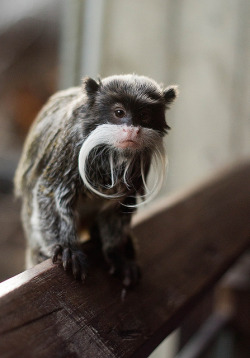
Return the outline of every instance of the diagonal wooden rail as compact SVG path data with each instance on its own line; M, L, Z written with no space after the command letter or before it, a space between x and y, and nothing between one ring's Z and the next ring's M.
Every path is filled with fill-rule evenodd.
M135 289L123 292L119 281L108 275L100 254L90 243L84 246L90 258L90 272L85 285L75 281L59 267L51 264L49 260L0 284L0 357L84 357L88 358L125 357L146 357L172 331L181 324L184 317L215 284L223 274L250 245L250 163L248 162L224 173L196 189L173 200L165 200L144 213L135 220L134 231L138 238L139 246L139 258L143 274L141 282Z

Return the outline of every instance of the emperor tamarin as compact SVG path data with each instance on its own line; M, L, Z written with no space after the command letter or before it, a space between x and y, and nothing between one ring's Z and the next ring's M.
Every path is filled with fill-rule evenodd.
M78 245L78 222L89 224L88 207L95 207L90 230L100 241L105 258L112 270L121 276L125 285L133 285L138 280L139 272L135 259L131 230L131 217L136 208L138 197L147 201L160 188L164 175L166 158L163 139L169 128L165 118L165 111L175 99L177 94L176 86L170 86L164 89L154 81L144 76L130 75L117 75L97 81L90 78L84 78L82 86L61 91L52 96L39 113L27 137L15 177L15 187L16 195L22 197L22 220L28 244L27 266L34 265L49 257L55 262L61 262L64 268L72 271L75 277L84 280L87 266L86 257ZM147 177L151 164L158 167L155 183L150 190L146 183Z

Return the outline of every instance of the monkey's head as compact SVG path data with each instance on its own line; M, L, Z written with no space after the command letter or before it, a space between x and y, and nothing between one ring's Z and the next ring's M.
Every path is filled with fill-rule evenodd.
M150 195L155 193L161 187L165 171L166 156L163 144L163 137L170 128L165 120L165 112L177 96L177 86L170 86L163 90L155 81L143 76L131 75L121 75L108 77L98 82L90 78L84 78L83 87L87 97L87 106L83 109L85 113L84 130L86 137L79 154L79 170L84 183L92 192L107 198L121 197L121 192L109 195L108 191L116 186L122 180L126 187L130 190L129 178L138 166L140 167L139 175L145 191L148 192L145 179L151 161L157 164L160 174L156 179L156 183ZM91 153L94 166L95 151L100 155L100 148L104 163L108 159L109 164L107 169L110 173L111 183L102 191L96 188L98 183L91 183L87 168L88 159ZM124 170L121 176L120 169L122 162Z

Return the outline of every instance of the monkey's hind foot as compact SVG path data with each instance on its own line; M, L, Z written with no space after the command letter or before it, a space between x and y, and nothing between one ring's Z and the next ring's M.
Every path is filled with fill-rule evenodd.
M123 264L118 267L116 267L112 266L110 270L110 274L119 276L122 280L123 285L128 288L129 287L134 287L139 281L141 277L141 271L138 265L133 261L127 261L122 263Z
M57 263L57 262L61 263L65 271L72 271L74 278L80 280L84 282L86 277L88 264L87 266L87 260L86 256L80 249L76 248L68 247L64 247L60 245L56 245L54 248L53 252L52 261L53 263Z

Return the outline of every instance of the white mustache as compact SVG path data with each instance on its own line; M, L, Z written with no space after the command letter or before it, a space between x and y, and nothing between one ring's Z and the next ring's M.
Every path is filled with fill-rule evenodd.
M153 199L157 194L161 188L165 178L166 173L167 159L162 136L155 130L147 128L140 128L140 135L137 140L138 144L137 148L130 149L130 148L123 149L116 145L120 142L121 135L124 125L105 124L97 126L85 140L80 150L78 160L78 166L81 177L85 186L92 192L106 199L117 199L125 197L124 191L113 194L107 194L108 190L113 190L117 185L117 189L121 183L121 162L125 164L122 175L122 183L131 191L128 178L129 171L135 163L135 157L140 159L140 163L136 161L136 166L140 166L140 174L142 178L143 188L145 195L137 195L143 202L130 207L136 207ZM105 187L105 193L98 190L92 185L88 177L87 168L88 157L91 151L101 145L106 145L108 148L97 155L109 155L109 165L111 180L111 184ZM152 188L148 188L145 176L145 154L146 150L151 159L151 167L153 165L154 183ZM118 163L114 163L114 154L116 153L120 159Z

